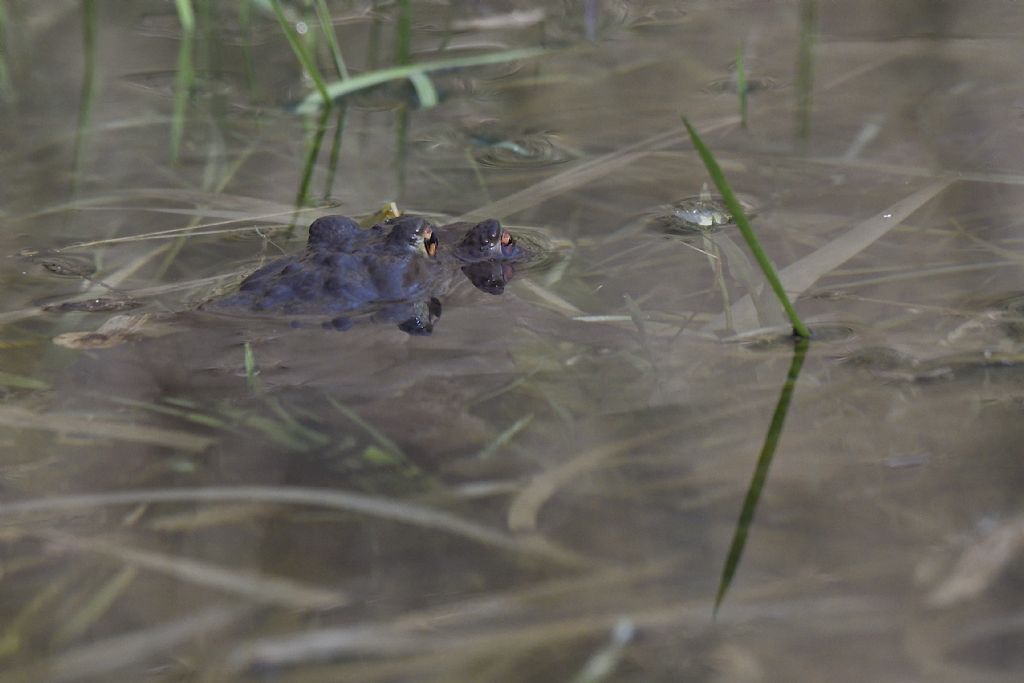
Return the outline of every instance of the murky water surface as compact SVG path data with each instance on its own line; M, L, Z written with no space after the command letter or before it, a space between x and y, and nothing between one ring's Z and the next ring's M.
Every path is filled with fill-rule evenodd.
M349 72L539 46L545 55L432 74L440 104L427 110L405 80L355 94L323 118L292 111L312 89L267 3L194 2L194 32L183 31L173 2L7 2L0 68L0 348L0 677L5 681L1019 681L1024 670L1022 460L1022 105L1019 83L1024 15L1012 2L971 2L408 2L326 2ZM461 279L444 295L432 335L411 335L368 312L343 332L283 316L223 316L200 309L266 260L302 249L308 222L329 212L365 217L389 202L437 221L497 219L541 253L529 266L494 273L490 294ZM815 336L802 356L736 227L713 220L714 230L661 230L680 201L698 198L708 178L680 123L684 113L704 135L737 192L756 207L754 225ZM329 81L338 77L313 3L282 3ZM740 125L739 88L748 83L746 128Z

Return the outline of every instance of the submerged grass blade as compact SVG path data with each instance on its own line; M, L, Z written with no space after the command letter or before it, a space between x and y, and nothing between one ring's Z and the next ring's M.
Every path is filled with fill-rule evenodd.
M532 539L518 539L491 527L422 505L332 489L288 487L239 486L121 491L41 498L0 504L0 517L38 512L69 511L119 505L189 502L214 504L240 501L316 507L395 521L448 533L500 549L568 566L585 566L593 564L569 551Z
M516 421L515 423L501 433L493 440L483 448L479 452L475 457L479 459L486 459L492 456L512 440L517 434L531 423L534 417L533 412Z
M613 627L611 640L589 659L582 670L572 679L570 683L600 683L612 675L622 658L626 647L632 640L637 630L629 618L622 618Z
M754 233L740 203L737 199L717 162L696 131L684 115L683 121L695 147L730 212L770 285L789 317L793 327L794 335L808 339L811 333L799 318L788 297L780 281L773 265L761 246Z
M348 598L337 590L311 586L287 579L226 568L204 561L136 548L124 543L93 536L85 538L51 530L38 532L39 536L60 547L67 547L79 552L95 554L116 559L127 564L170 577L176 580L241 596L259 603L275 605L293 609L312 609L334 607L348 603Z
M905 197L852 228L845 230L836 238L810 254L784 268L779 275L786 289L798 296L805 292L818 280L867 248L948 187L955 179L951 177L939 180ZM751 297L747 294L733 305L732 314L738 328L753 327L756 320L755 308ZM703 329L712 330L720 328L722 324L722 315L708 323ZM990 263L983 266L987 268L1002 265L999 263ZM958 266L957 268L973 268L973 266ZM907 273L892 277L905 277Z
M253 349L250 341L244 342L244 368L247 386L250 391L256 390L257 385L257 368Z
M13 100L13 92L7 62L8 58L7 19L5 4L5 0L0 0L0 100L8 101Z
M796 341L792 361L777 404L748 488L721 576L716 596L714 610L716 614L731 584L739 565L761 494L765 485L772 460L779 442L792 397L808 349L808 340L804 338Z
M300 422L283 407L276 399L271 398L267 400L267 404L270 408L278 417L281 423L286 429L297 437L308 442L313 446L317 447L321 447L325 446L331 442L331 438L324 434L313 429L307 427Z
M540 511L557 493L587 473L600 468L613 457L686 430L685 426L673 424L659 429L651 430L644 434L596 447L573 456L534 477L511 502L507 514L507 523L510 530L518 534L535 533L538 529Z
M52 683L67 683L84 680L129 680L112 673L165 652L170 660L175 649L190 641L199 641L200 637L228 626L253 612L253 608L249 606L216 606L190 612L184 617L89 643L67 651L47 660L45 672L39 671L40 676L28 680L46 680Z
M12 616L8 616L5 624L0 629L0 662L22 652L31 626L41 613L49 613L57 607L53 603L61 604L65 597L65 593L68 588L78 576L74 572L65 574L54 579L27 601L24 606Z
M121 568L92 595L87 602L66 620L62 624L54 636L54 640L59 643L64 643L74 640L85 632L106 613L136 577L138 570L132 566L126 566Z
M280 25L293 51L306 72L313 81L324 106L330 107L330 99L326 84L315 63L294 27L286 17L280 5L280 0L269 0Z
M382 449L400 457L403 461L408 459L400 447L391 439L373 425L368 422L350 408L332 397L328 397L328 401L333 408L368 434Z
M146 426L99 420L59 413L34 413L20 408L0 406L0 426L47 431L63 434L85 435L102 439L109 439L152 444L180 450L197 452L204 450L214 443L214 439L197 435L187 431L179 431Z
M453 220L460 221L477 221L489 218L503 219L514 213L533 207L545 201L620 170L644 158L652 153L678 144L678 136L683 129L675 127L598 157L577 163L569 168L504 197L462 214ZM735 125L737 117L727 116L704 128L705 133ZM523 279L523 285L529 285L533 280Z
M215 429L223 429L228 427L228 422L198 411L198 406L178 407L135 400L122 397L108 397L112 402L160 414L167 415L190 421L203 426ZM165 401L171 403L175 401L170 397L165 397ZM108 398L96 394L97 398Z
M26 376L0 371L0 386L4 386L23 389L36 390L45 390L49 388L49 384L47 382Z
M72 155L72 175L76 195L80 182L82 160L85 154L86 144L91 127L93 105L95 100L96 34L97 15L94 0L83 0L82 8L83 16L83 80L80 93L79 108Z
M176 7L182 31L182 36L179 52L170 138L171 142L171 159L173 163L178 161L185 124L185 116L187 104L194 86L195 76L192 54L194 48L195 26L195 17L191 0L176 0Z
M394 80L407 79L413 74L423 74L433 71L486 65L536 57L546 53L547 49L537 48L529 48L497 52L480 55L418 63L393 67L374 71L327 84L326 91L330 100L336 100L349 94ZM310 95L296 106L295 111L302 114L310 114L319 110L323 105L323 98L318 95Z

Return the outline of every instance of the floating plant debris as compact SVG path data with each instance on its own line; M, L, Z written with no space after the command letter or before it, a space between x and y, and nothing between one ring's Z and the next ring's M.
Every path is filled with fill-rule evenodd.
M50 312L66 313L71 312L84 312L88 313L103 312L115 312L129 310L143 306L142 302L128 298L99 297L75 301L67 301L44 306L43 310Z
M677 231L688 232L712 232L724 226L735 224L734 218L720 196L712 195L705 184L699 196L689 197L680 200L667 207L652 219L651 226L656 229L669 232ZM748 217L756 215L753 204L746 201L740 201Z

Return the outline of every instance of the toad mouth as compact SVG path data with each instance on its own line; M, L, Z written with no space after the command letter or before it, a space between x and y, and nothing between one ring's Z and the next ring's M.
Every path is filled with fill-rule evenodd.
M435 256L438 246L438 240L432 229L428 227L423 231L423 243L426 253L431 257Z

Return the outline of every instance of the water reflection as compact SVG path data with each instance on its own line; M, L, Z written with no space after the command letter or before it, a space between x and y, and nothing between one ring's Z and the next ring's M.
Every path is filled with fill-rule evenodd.
M725 562L715 598L715 612L719 610L737 572L761 496L767 481L769 470L781 437L797 381L804 363L810 343L809 339L797 338L794 342L793 357L767 432L748 487Z

